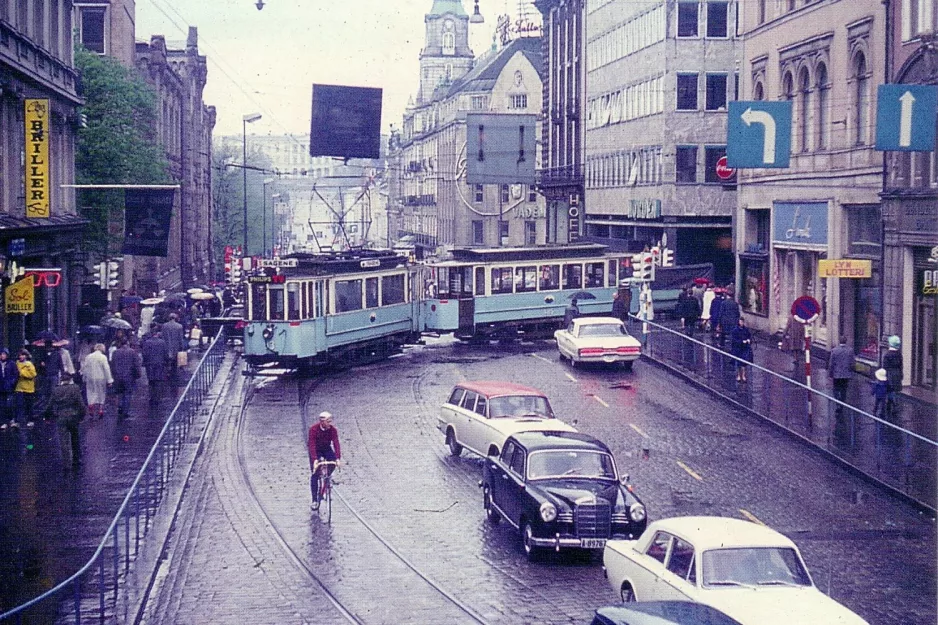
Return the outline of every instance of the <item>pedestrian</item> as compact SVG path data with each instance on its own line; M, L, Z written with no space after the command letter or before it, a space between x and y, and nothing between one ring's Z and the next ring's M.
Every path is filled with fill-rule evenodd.
M19 350L17 364L19 376L14 391L15 420L11 423L11 427L17 427L24 422L27 427L32 427L33 411L35 391L35 381L37 374L35 366L31 361L31 354L25 348Z
M779 349L789 353L793 357L792 371L797 371L798 367L798 363L804 361L804 351L806 346L805 339L805 328L803 324L790 317L788 321L781 340L778 345Z
M746 382L748 366L753 360L752 335L750 330L746 325L744 318L738 317L736 326L731 329L730 336L730 353L739 360L736 360L737 376L736 378L738 382Z
M93 351L85 357L81 365L82 376L85 386L89 414L101 418L104 414L108 386L113 384L113 379L106 355L106 349L104 343L99 343L94 346Z
M875 378L871 385L871 395L875 398L874 409L874 415L880 418L884 418L884 410L888 396L887 379L887 373L885 369L879 367L874 374Z
M716 297L716 293L712 283L708 283L708 284L702 295L701 317L700 318L701 330L705 332L711 329L712 318L711 314L712 310L712 305Z
M721 310L724 300L724 292L722 288L714 290L714 297L710 307L710 322L714 344L719 343L722 345L721 332L722 334L721 321Z
M681 319L682 328L687 332L689 336L693 336L695 327L700 316L700 308L698 300L693 295L690 288L685 288L681 293L678 298L675 311L676 315Z
M829 375L832 381L834 398L841 402L846 402L849 384L854 371L855 357L854 350L847 345L845 336L841 336L837 347L832 350L829 361ZM836 414L842 413L843 407L837 404Z
M182 325L178 322L178 314L174 312L169 315L169 319L161 328L161 335L166 344L167 352L168 369L167 373L169 380L170 386L175 389L178 385L178 371L180 359L180 352L187 352L184 329Z
M722 301L720 307L720 316L719 318L721 330L719 340L720 347L723 348L727 336L737 328L739 319L741 318L741 313L740 308L732 292L728 291L726 296Z
M55 419L60 429L60 439L62 451L64 457L66 446L65 438L67 434L70 443L69 447L71 452L71 465L76 468L81 462L81 449L79 435L79 424L84 419L87 409L79 387L73 383L72 376L64 372L61 377L61 382L53 391L48 410Z
M139 354L131 347L126 339L122 339L118 345L112 356L111 361L115 390L118 397L118 418L123 418L129 415L130 403L137 381L141 376L141 359Z
M612 311L611 312L612 316L622 321L627 320L627 310L625 302L620 293L617 291L613 293Z
M38 350L38 361L35 400L35 409L38 414L44 414L53 390L59 383L61 373L63 368L61 352L51 339L47 338L43 342L42 348Z
M0 430L6 430L9 424L14 423L13 418L12 398L19 376L19 372L16 362L9 358L9 350L4 348L0 350Z
M563 327L567 328L571 325L572 320L580 316L580 312L578 306L578 302L577 298L574 298L569 306L565 310L564 314Z
M155 327L144 339L141 347L143 366L146 372L149 392L149 404L151 416L159 407L167 370L167 346L161 335L159 327Z
M903 384L903 361L902 354L900 350L901 344L900 336L893 335L888 338L888 350L883 356L881 366L886 371L887 377L887 388L888 394L886 404L886 408L887 414L893 414L898 405L898 397L901 392Z

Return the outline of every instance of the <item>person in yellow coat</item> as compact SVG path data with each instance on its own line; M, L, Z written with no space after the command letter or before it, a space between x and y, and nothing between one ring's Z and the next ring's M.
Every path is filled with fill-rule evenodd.
M35 394L35 380L37 373L35 366L30 360L31 354L25 349L21 349L18 353L17 367L19 372L19 377L14 392L14 400L16 419L10 427L17 427L24 422L27 427L33 427L33 405Z

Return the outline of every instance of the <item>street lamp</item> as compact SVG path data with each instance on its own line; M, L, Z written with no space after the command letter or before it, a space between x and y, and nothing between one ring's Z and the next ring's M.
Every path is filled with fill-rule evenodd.
M276 204L276 200L281 197L281 193L275 193L271 195L272 205L272 214ZM273 225L275 217L273 213L271 221L272 225L271 242L271 250L273 247ZM265 227L265 246L266 244L266 225ZM265 221L266 224L266 218Z
M479 0L475 0L474 5L473 13L469 20L470 23L475 24L479 24L484 23L484 17L481 15L479 7Z
M262 233L262 257L266 257L266 206L267 202L266 189L268 185L274 182L274 178L267 178L263 180L263 217L262 224L263 222Z
M247 195L247 168L246 145L246 127L247 123L252 123L261 119L262 115L258 113L243 115L243 159L242 163L243 177L243 213L244 221L243 244L243 256L248 257L248 222Z

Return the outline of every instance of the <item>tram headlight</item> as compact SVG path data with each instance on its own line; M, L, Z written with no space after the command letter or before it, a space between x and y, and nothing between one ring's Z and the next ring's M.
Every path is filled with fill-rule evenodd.
M262 335L265 341L271 340L274 334L274 324L268 324L264 329Z

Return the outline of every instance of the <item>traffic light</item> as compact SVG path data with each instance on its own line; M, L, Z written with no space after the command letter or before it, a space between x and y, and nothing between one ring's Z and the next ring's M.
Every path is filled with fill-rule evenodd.
M661 261L661 267L669 267L674 266L674 255L673 250L666 248L662 250Z
M241 264L240 259L236 259L235 262L231 263L229 275L230 280L233 284L241 281Z
M643 252L638 254L634 254L632 258L633 274L633 279L644 281L650 281L654 279L654 260L653 255L649 252Z
M117 287L119 283L119 275L120 265L118 261L109 261L107 264L107 288L111 289Z
M101 288L105 288L107 281L107 276L106 263L102 262L94 264L93 279L93 283Z

